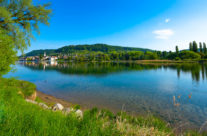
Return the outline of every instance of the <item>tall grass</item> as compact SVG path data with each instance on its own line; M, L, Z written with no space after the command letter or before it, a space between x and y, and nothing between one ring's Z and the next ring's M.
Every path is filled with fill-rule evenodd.
M99 110L95 108L91 110L86 110L84 113L82 118L77 117L76 114L72 113L66 115L61 112L54 112L50 110L46 110L34 104L28 103L24 100L24 96L28 96L34 92L35 86L30 83L13 79L2 79L1 77L0 82L0 136L71 136L118 136L122 135L127 136L157 136L157 135L161 136L174 135L171 130L171 129L167 127L165 122L153 117L143 118L145 117L133 117L121 112L115 115L109 111L105 110ZM19 93L20 90L23 94Z

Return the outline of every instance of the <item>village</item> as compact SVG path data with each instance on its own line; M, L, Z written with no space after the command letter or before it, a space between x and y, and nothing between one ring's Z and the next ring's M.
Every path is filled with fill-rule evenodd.
M60 56L47 56L46 52L45 51L43 56L39 55L41 56L30 56L22 57L18 60L21 61L38 61L36 62L41 61L45 61L54 62L58 60L59 57L60 59Z

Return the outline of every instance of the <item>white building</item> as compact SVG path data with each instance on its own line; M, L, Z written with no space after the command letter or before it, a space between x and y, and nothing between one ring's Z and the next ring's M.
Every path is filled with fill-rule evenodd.
M53 62L57 60L57 57L55 56L51 56L50 58L49 56L49 61Z

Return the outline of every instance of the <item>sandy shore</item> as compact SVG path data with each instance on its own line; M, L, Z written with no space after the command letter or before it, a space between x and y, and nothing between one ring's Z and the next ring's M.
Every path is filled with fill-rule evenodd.
M47 94L45 94L39 91L35 91L37 92L37 97L41 99L43 101L49 105L51 105L51 106L55 104L55 103L59 103L63 105L65 107L70 107L74 105L75 104L73 104L69 102L55 97Z

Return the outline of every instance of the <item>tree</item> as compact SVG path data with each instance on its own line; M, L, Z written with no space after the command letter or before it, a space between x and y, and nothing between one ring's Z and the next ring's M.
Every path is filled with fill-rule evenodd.
M144 53L144 59L147 60L153 60L158 59L157 53L147 51L147 52Z
M167 58L167 51L163 51L162 54L162 58L165 59Z
M16 48L21 50L22 51L27 48L30 44L30 39L33 38L32 31L36 31L36 32L40 33L39 28L39 24L41 23L49 25L48 21L50 17L51 10L47 7L51 4L35 5L34 5L32 0L0 0L0 27L6 31L7 31L8 35L9 35L13 38L14 44Z
M200 41L199 43L200 53L204 52L203 51L202 43Z
M23 52L29 45L30 47L30 42L31 38L34 38L32 32L35 31L39 33L39 27L38 27L40 23L46 24L49 25L48 21L50 17L51 10L49 9L48 8L49 4L38 5L34 5L32 0L0 0L0 42L1 40L0 47L0 53L5 53L3 57L1 55L0 64L0 70L3 70L7 72L11 69L9 65L13 64L16 59L16 55L18 50L22 51Z
M14 49L14 44L11 36L8 36L1 28L0 31L0 77L4 74L5 74L11 70L10 64L15 64L15 62L17 59L16 55L16 51Z
M203 46L203 51L205 55L207 53L206 44L204 41Z
M169 53L170 54L166 57L170 60L173 60L179 55L176 53L173 52Z
M198 47L196 41L193 41L193 50L194 52L198 52Z
M179 53L179 49L177 45L176 47L176 53L178 56Z
M189 50L192 51L193 51L193 45L191 41L189 44Z

